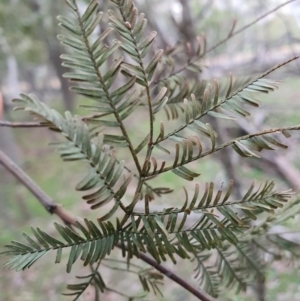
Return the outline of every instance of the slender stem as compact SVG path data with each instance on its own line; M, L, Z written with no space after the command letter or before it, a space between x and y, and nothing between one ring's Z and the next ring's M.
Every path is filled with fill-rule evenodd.
M48 127L49 125L43 123L35 122L17 122L1 121L0 119L0 127L4 127L21 128L29 128ZM144 185L149 189L153 191L153 193L157 194L159 196L155 191L153 187L147 183L145 182L142 184ZM124 170L125 168L129 173L133 172L126 166L124 166ZM88 116L83 116L82 119L86 119L87 117ZM137 178L139 178L137 174L135 174L133 175ZM119 163L119 162L117 159L116 161Z
M135 299L137 298L126 294L122 292L109 287L106 287L105 290L111 292L112 292L126 298L130 300Z
M20 127L23 128L40 127L46 127L49 125L38 122L14 122L4 121L0 121L0 127L11 127L16 128Z
M265 130L261 132L255 133L250 134L239 137L222 144L208 151L204 152L200 155L196 156L191 159L185 161L176 166L177 167L184 165L197 160L211 154L216 152L229 146L234 144L234 143L238 141L250 139L250 138L260 136L267 134L278 132L287 131L300 130L300 125L295 125L297 126L293 126L281 128L277 128ZM174 165L166 167L165 168L159 171L150 174L149 177L152 177L153 175L157 175L171 170L174 169Z
M122 268L116 267L111 266L104 263L102 263L102 267L103 266L112 270L116 270L120 272L132 273L137 275L140 273L137 271L131 270L126 268Z
M0 163L8 170L20 181L24 184L24 186L28 188L28 189L41 203L50 214L52 214L54 209L55 209L56 205L49 196L46 195L37 184L14 163L4 152L0 150Z
M0 127L11 127L16 128L20 127L22 128L41 127L48 127L49 125L45 123L37 122L13 122L0 120ZM81 116L80 119L85 122L93 118L101 117L107 114L93 114L89 115Z
M134 35L131 29L128 29L131 38L135 48L134 50L135 50L144 79L146 83L146 87L147 101L149 108L150 129L150 136L149 147L153 146L152 145L153 139L153 132L154 116L152 108L152 107L149 84L147 78L147 76L142 58L139 49L138 44ZM128 21L125 16L122 7L119 1L118 6L119 10L122 16L124 22L128 22Z
M225 38L221 40L206 50L204 53L197 57L192 60L189 60L189 61L186 65L179 69L174 72L168 76L153 83L155 85L169 78L174 76L179 73L180 73L185 70L190 66L202 58L207 54L214 50L235 36L243 32L247 29L251 27L271 14L275 12L281 8L297 0L289 0L279 5L273 9L269 11L237 30L229 33L229 35Z
M150 134L149 139L146 156L144 160L144 163L139 174L139 181L135 193L135 195L141 192L143 186L145 181L146 174L146 170L145 165L150 159L152 153L153 147L154 124L154 117L152 105L151 101L150 88L147 77L147 75L142 58L140 52L138 44L131 28L127 28L134 46L134 49L143 75L143 79L146 84L146 90L147 102L149 109ZM124 23L128 22L121 5L118 0L118 7L121 15L123 19ZM126 213L122 221L122 225L125 223L132 213L134 209L134 205L129 212Z
M123 123L117 110L112 98L111 97L107 87L105 83L98 67L92 50L87 36L86 36L84 27L81 18L78 7L76 2L74 2L74 3L76 7L76 12L78 20L86 48L99 81L102 87L104 92L107 99L110 103L110 105L114 112L114 115L119 124L121 131L125 138L127 143L133 159L137 168L138 172L141 173L141 167L137 156L135 153L134 148Z
M223 100L219 101L208 109L203 112L197 117L192 119L187 123L183 125L182 125L173 131L154 143L155 144L153 145L158 144L184 129L190 124L191 124L196 120L200 119L204 116L208 114L207 113L216 109L226 102L227 101L241 92L250 85L254 83L256 81L260 79L265 77L276 70L289 63L299 58L299 56L295 56L285 61L269 69L255 78L251 80L244 85L240 88L231 93L230 94L229 96L224 98Z
M127 266L128 263L122 260L118 259L104 258L103 261L106 262L112 262L122 264ZM135 267L141 270L143 269L143 267L138 265L131 262L130 265L131 267Z
M167 277L175 282L182 287L188 291L200 300L205 301L217 301L216 299L210 296L203 291L196 289L188 283L182 278L181 278L174 273L170 270L160 264L159 264L154 260L148 256L143 253L139 253L139 258L145 262L153 267Z
M97 284L94 280L96 273L97 273L101 263L101 260L98 260L95 269L91 263L90 266L91 270L94 275L95 276L90 277L90 279L88 284L86 288L91 284L92 284L92 281L94 282L93 285L94 283L95 293L95 301L100 301L100 296L99 289L100 289L97 285Z

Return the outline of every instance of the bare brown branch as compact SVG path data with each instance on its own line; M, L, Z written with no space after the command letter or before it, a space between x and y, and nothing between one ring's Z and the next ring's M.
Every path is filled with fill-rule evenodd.
M0 121L0 127L7 127L20 128L24 128L41 127L47 127L48 125L40 123L41 122L14 122L4 121Z
M2 165L13 175L33 194L44 208L51 214L56 214L65 224L70 225L75 225L76 221L82 222L82 218L76 217L65 209L60 205L54 202L51 198L19 167L3 152L0 149L0 164Z

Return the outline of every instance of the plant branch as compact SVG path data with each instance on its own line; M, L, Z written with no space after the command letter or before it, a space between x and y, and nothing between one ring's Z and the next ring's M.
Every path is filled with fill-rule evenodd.
M38 122L14 122L4 121L0 121L0 127L8 127L19 128L19 127L23 128L40 127L49 127L47 126L49 125Z
M202 291L193 287L183 279L178 276L174 273L165 267L160 264L159 264L154 260L143 253L139 253L139 258L145 262L153 267L167 277L175 282L188 291L200 300L205 301L217 301L216 299L210 296L203 291Z
M26 128L45 127L49 127L49 125L47 124L42 123L38 122L14 122L4 121L0 121L0 127L4 127L21 128ZM144 185L155 193L154 189L148 183L144 182L143 185ZM130 173L133 172L126 166L123 167ZM138 175L134 174L135 177L138 178ZM82 117L82 119L83 119L87 117ZM119 163L119 162L117 159L116 161Z
M150 159L153 148L154 123L154 117L152 105L151 101L150 88L146 72L144 65L139 48L137 41L135 37L131 28L128 28L129 33L132 41L134 45L134 50L138 59L139 64L142 72L143 78L146 84L146 90L147 102L149 109L150 132L149 141L148 143L146 156L140 172L139 171L140 176L136 190L135 195L141 192L143 185L145 181L146 172L146 168L144 168ZM119 0L118 3L118 8L123 19L124 23L129 23L127 22L131 20L127 20ZM132 213L134 209L135 204L126 214L121 223L124 224L129 217Z
M3 152L0 149L0 164L2 165L13 175L33 194L44 208L51 214L56 214L65 224L70 225L75 225L77 220L81 223L82 219L73 215L73 214L69 212L60 205L54 202L34 181Z
M242 136L229 141L218 146L213 149L212 149L192 158L188 160L186 160L178 165L174 166L178 167L189 163L197 160L211 154L223 149L233 144L238 141L245 140L255 137L273 133L287 131L300 130L300 125L295 125L297 126L293 126L281 128L277 128L265 130L257 133L254 133ZM158 171L153 172L147 177L152 177L153 175L157 175L171 170L175 167L172 165Z
M205 55L214 50L235 36L241 33L247 29L251 27L257 23L278 10L283 7L297 0L289 0L279 5L273 9L267 12L239 29L235 31L230 32L228 36L225 38L221 40L214 45L209 48L201 55L189 61L186 65L179 69L175 71L171 74L168 76L153 83L155 85L185 70L190 66L205 56Z
M0 127L9 127L16 128L21 127L25 128L38 127L48 127L49 125L45 123L39 122L13 122L0 120ZM95 118L103 116L103 114L90 114L92 115L81 116L80 119L85 122L89 119L91 118Z

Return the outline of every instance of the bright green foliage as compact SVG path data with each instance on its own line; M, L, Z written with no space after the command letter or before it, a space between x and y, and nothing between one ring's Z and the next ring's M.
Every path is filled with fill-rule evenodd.
M216 81L187 82L176 71L163 78L164 63L169 64L170 53L164 55L163 50L153 51L156 32L147 33L147 21L143 13L139 14L132 0L111 0L112 9L108 11L109 22L105 27L101 22L103 13L98 11L98 0L92 0L84 12L80 12L76 0L66 0L71 13L70 18L57 17L64 33L57 37L71 52L62 55L63 66L72 69L64 76L77 84L70 89L80 95L92 99L96 104L82 106L94 113L89 116L73 116L69 111L63 115L52 109L32 95L23 95L14 100L17 109L27 111L37 117L40 122L63 136L66 140L55 144L64 161L84 160L90 164L90 171L75 188L80 191L89 191L83 198L94 210L112 202L111 209L99 217L97 223L85 218L84 223L77 222L74 228L55 224L58 234L58 239L37 228L32 228L32 236L24 233L25 243L12 241L1 254L13 256L5 265L18 271L31 267L37 260L51 251L56 251L56 263L61 263L63 252L69 251L66 270L70 272L75 262L81 261L84 266L91 265L91 274L81 277L82 283L68 285L69 292L77 300L89 285L94 285L102 292L111 290L100 272L103 265L116 270L127 270L137 275L145 292L161 293L158 287L163 277L160 273L134 266L129 259L139 256L140 252L148 253L159 263L170 259L174 264L181 259L193 260L196 266L195 273L201 287L215 297L225 288L235 287L238 292L245 289L257 276L263 278L263 255L267 253L274 259L287 255L295 259L299 254L299 245L280 236L267 233L270 226L289 218L299 211L299 200L291 200L292 192L275 190L273 181L267 181L260 185L253 184L239 201L231 198L232 181L224 192L222 187L215 191L215 183L207 183L202 191L197 183L193 192L186 191L181 208L167 208L160 212L152 212L149 202L155 198L172 193L168 187L151 187L148 180L165 172L171 172L187 181L192 181L201 174L190 170L186 165L230 146L242 157L258 157L257 151L286 147L274 135L280 131L287 139L291 130L299 130L300 126L272 129L240 137L218 145L217 134L211 124L202 121L205 116L234 120L234 115L246 116L250 114L243 105L259 106L255 94L274 92L278 82L264 78L289 60L242 84L233 82L232 75L225 89ZM123 121L129 118L138 125L137 109L149 112L149 132L135 147ZM185 116L183 124L168 134L162 121L158 136L154 138L155 114L162 110L166 112L167 119L175 119L181 115ZM130 170L128 162L118 159L119 148L128 148L136 170ZM127 260L115 265L107 258L116 246ZM164 161L154 158L152 152L155 147L169 155L168 160ZM135 206L141 199L145 204L145 212L137 212ZM262 212L266 219L254 226L250 222L256 220ZM205 49L198 47L194 58L205 56ZM126 192L129 185L135 185L135 191L133 196ZM190 64L189 70L200 72L196 64ZM192 226L189 221L191 214L198 216ZM115 217L117 210L122 211L122 220ZM140 296L128 296L131 300L144 298ZM174 144L175 152L168 150L170 144ZM193 135L187 135L185 130L191 131ZM170 140L168 146L164 145L165 140ZM101 35L97 34L100 23Z

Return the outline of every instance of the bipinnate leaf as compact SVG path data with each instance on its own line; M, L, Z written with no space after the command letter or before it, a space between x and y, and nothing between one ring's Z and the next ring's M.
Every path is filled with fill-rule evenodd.
M78 117L74 118L69 112L63 117L57 112L41 102L33 96L29 96L22 94L20 99L16 99L15 102L18 103L18 109L23 109L39 117L39 119L48 124L50 128L60 132L66 137L68 141L56 144L59 152L64 161L84 160L89 162L92 168L83 180L77 185L76 190L85 191L97 188L97 190L83 197L91 206L92 210L98 208L113 200L120 206L120 189L114 189L117 182L122 182L122 197L130 181L131 177L127 176L123 181L122 177L124 168L124 162L117 163L114 155L110 152L110 148L103 145L108 140L114 142L121 143L123 138L114 136L104 136L99 135L95 144L90 138L88 128L86 124ZM117 205L112 209L115 210Z

